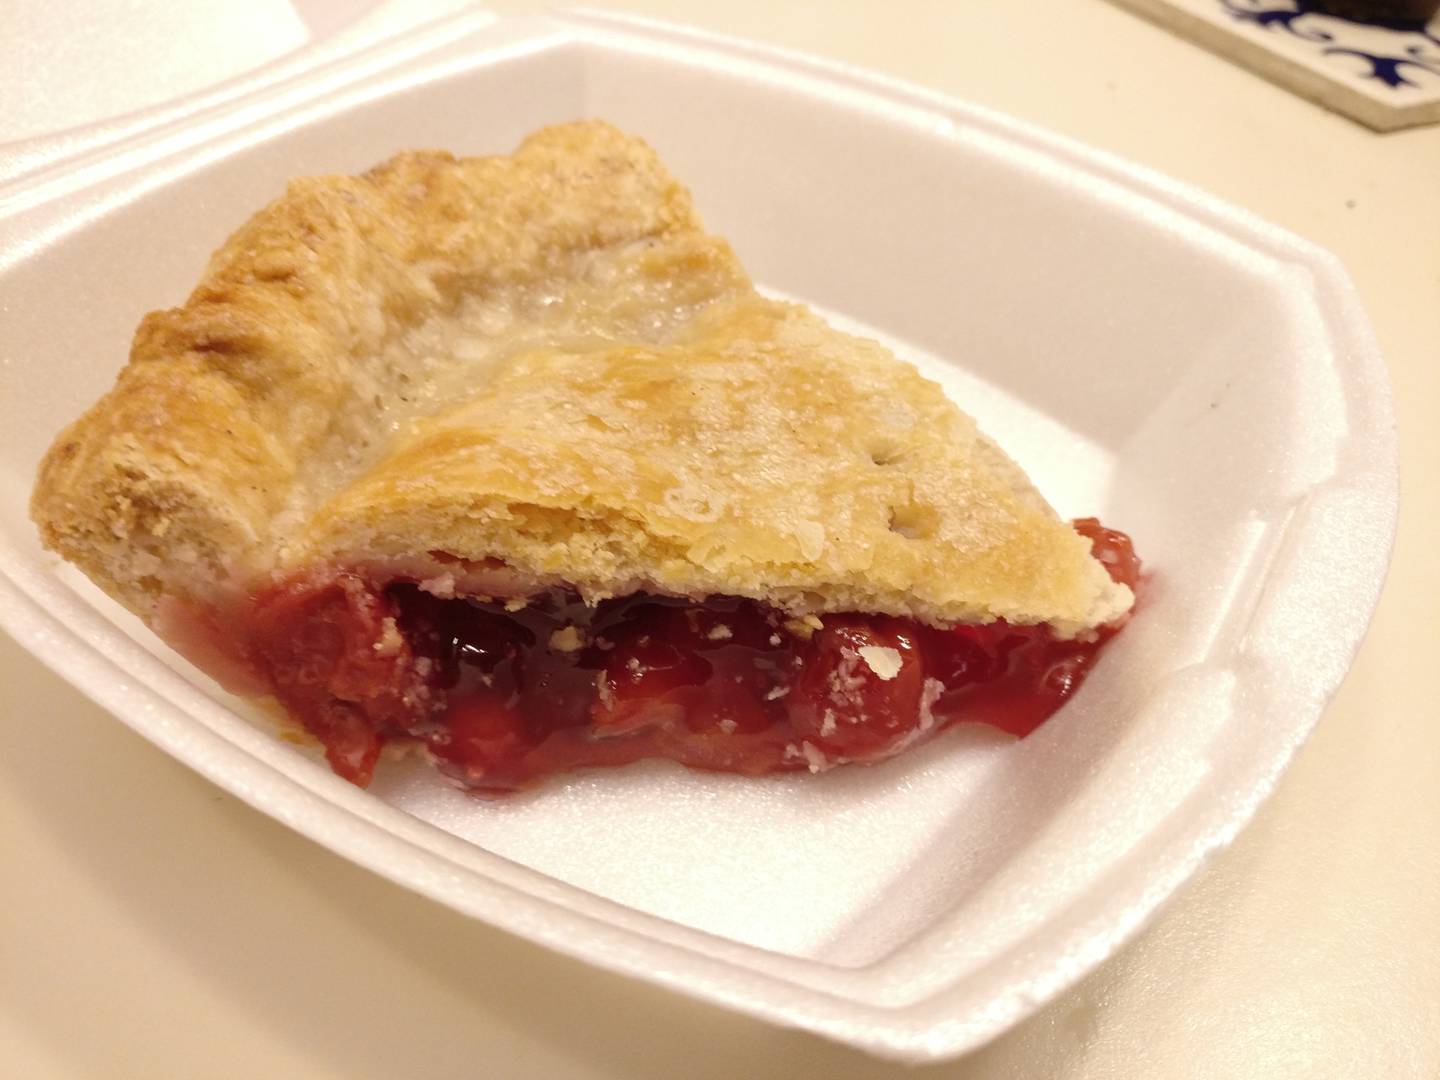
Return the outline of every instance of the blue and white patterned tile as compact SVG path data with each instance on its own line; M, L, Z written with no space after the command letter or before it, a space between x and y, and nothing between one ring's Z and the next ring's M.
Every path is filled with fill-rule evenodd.
M1317 103L1381 131L1440 122L1440 16L1426 27L1410 24L1370 25L1321 11L1309 0L1114 0L1120 4Z

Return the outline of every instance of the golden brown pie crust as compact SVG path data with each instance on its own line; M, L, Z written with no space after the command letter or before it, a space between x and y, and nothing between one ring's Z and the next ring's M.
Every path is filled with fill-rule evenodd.
M403 154L362 176L300 179L224 244L185 306L146 316L115 388L60 436L43 463L31 508L45 542L146 618L163 595L204 601L313 564L406 568L494 595L517 595L564 582L592 600L639 590L698 597L719 593L762 599L796 613L883 612L931 621L1049 622L1064 632L1113 620L1132 602L1011 462L930 382L876 344L834 331L806 309L760 296L724 241L705 233L688 196L644 143L599 122L545 128L508 157L459 159L437 152Z

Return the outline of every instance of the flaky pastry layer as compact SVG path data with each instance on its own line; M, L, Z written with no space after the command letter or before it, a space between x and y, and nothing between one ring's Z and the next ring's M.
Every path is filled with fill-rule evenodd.
M758 295L726 243L705 233L688 196L643 143L599 122L545 128L510 156L459 160L442 153L404 154L362 176L300 180L225 243L185 306L145 317L117 386L59 438L43 463L31 510L46 542L147 618L161 596L203 601L314 565L393 566L407 560L498 569L516 593L564 582L593 599L636 591L754 597L799 613L878 611L937 623L1002 619L1076 630L1116 619L1132 602L1010 461L930 382L876 344L836 332L805 309Z

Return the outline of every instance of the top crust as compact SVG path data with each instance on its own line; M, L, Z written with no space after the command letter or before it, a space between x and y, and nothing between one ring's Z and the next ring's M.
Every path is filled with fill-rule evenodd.
M761 298L723 240L705 234L688 196L643 143L599 122L545 128L508 157L458 160L444 153L404 154L362 176L299 180L225 243L185 306L145 317L116 388L60 436L43 463L31 510L45 541L143 617L166 595L205 602L315 563L399 565L407 559L503 570L504 592L523 592L565 581L594 599L641 589L682 595L737 594L802 612L877 611L934 621L1050 622L1067 633L1117 618L1132 602L1008 459L932 384L877 345L835 332L805 309Z

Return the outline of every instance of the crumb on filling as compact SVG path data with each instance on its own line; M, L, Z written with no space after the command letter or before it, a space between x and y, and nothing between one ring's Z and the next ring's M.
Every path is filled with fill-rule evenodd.
M957 722L981 722L1023 737L1041 724L1077 690L1117 624L1077 639L1060 641L1047 627L996 623L934 628L906 618L856 613L795 617L752 600L718 595L696 602L641 593L588 606L566 589L552 589L521 602L428 590L422 581L341 570L275 584L255 595L227 629L227 648L321 742L334 772L360 785L369 783L382 747L394 741L419 742L444 774L467 789L497 793L528 787L561 772L657 757L700 769L758 775L883 760ZM1113 579L1136 587L1140 568L1128 538L1087 518L1075 523Z

